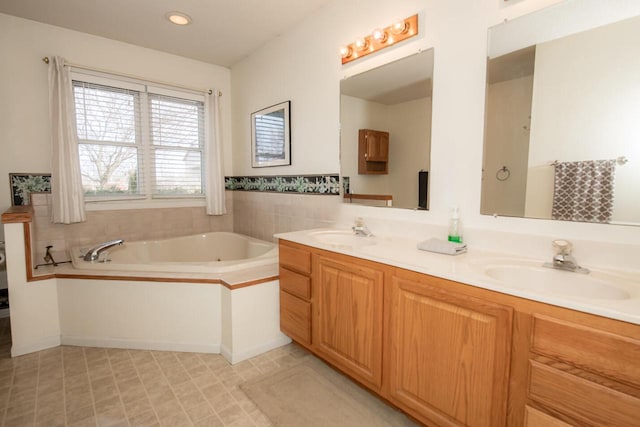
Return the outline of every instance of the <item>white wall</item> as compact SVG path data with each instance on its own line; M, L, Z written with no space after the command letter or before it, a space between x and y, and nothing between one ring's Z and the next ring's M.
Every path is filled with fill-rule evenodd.
M50 146L49 133L47 67L41 59L45 56L61 56L71 63L122 73L158 81L204 89L215 87L223 92L221 103L225 161L225 174L231 174L231 107L230 70L226 68L61 28L0 14L0 53L3 59L0 71L0 145L0 212L4 212L10 205L8 173L15 172L23 173L27 172L42 173L50 172Z
M488 27L556 3L558 0L525 0L506 7L496 0L409 0L401 2L376 2L375 7L366 0L344 0L334 2L232 67L234 152L234 171L238 173L265 173L250 169L248 116L252 111L285 99L292 99L292 166L268 170L274 174L315 173L339 170L339 81L343 77L367 70L423 49L434 47L434 92L433 96L430 212L418 212L342 205L345 217L365 216L445 225L451 205L459 205L465 226L489 230L525 233L548 236L636 244L640 239L640 228L485 216L480 215L480 200L484 115L485 83ZM417 12L421 15L420 37L345 66L340 65L339 47L396 18L409 16ZM598 0L581 0L576 3L581 12L574 15L588 25L640 14L640 2L620 0L603 2ZM484 241L470 242L482 246ZM539 256L548 256L548 249Z

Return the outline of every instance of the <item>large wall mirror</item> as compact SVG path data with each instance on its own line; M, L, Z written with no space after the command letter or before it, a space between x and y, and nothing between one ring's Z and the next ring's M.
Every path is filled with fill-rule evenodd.
M415 209L427 209L430 154L433 58L433 48L341 80L341 173L346 186L345 202Z
M599 17L597 11L584 9L584 1L566 1L558 5L489 29L489 46L481 214L589 222L634 225L640 225L640 29L640 17L626 19Z

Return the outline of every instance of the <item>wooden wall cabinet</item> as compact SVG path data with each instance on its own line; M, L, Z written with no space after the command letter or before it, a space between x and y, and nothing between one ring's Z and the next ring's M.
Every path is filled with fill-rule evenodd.
M363 261L355 263L350 258L336 255L314 255L313 267L314 311L314 344L317 351L323 358L374 390L380 390L382 383L383 293L383 281L384 273L382 269L372 267Z
M358 137L358 174L388 174L389 132L364 129L360 129Z
M433 426L558 426L623 426L640 425L640 326L507 295L382 264L284 241L280 241L281 330L317 355L426 425Z

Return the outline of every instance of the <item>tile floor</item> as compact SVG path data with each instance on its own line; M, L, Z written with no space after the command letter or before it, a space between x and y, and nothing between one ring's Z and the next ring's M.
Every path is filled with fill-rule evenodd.
M10 354L11 341L9 318L2 318L0 322L0 416L3 426L132 426L234 426L269 426L270 422L237 386L242 382L297 362L308 354L303 348L292 344L285 346L232 366L221 355L63 346L11 359Z

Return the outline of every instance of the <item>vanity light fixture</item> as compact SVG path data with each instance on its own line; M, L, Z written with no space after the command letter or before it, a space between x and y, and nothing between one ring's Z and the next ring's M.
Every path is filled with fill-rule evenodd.
M403 20L396 22L391 25L384 28L377 28L369 35L356 39L354 42L340 48L340 52L343 64L347 63L390 46L414 36L418 34L418 16L417 14Z
M192 21L191 17L184 13L175 11L173 11L165 14L165 16L171 23L182 26L190 24Z

